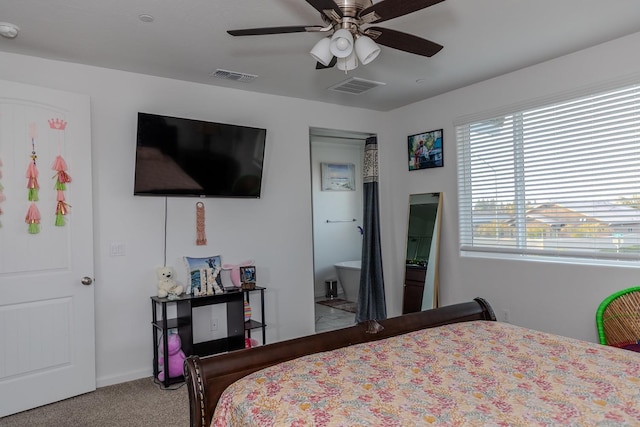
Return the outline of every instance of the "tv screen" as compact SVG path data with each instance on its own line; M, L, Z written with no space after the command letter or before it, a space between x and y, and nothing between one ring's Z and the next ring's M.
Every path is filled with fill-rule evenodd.
M266 130L256 128L151 114L139 112L138 117L134 191L134 195L155 196L243 197L248 198L260 198L261 189Z

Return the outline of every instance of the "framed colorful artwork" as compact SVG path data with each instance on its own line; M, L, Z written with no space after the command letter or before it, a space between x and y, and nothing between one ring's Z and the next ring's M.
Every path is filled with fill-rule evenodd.
M423 169L439 167L443 167L443 129L439 129L431 131L424 132L408 136L408 167L409 171Z

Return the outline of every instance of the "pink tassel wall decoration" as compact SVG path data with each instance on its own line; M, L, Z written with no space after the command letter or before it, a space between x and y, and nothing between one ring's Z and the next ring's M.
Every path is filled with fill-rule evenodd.
M40 230L40 220L41 218L40 213L35 203L33 201L29 207L27 214L24 221L28 224L28 232L31 234L38 234Z
M38 201L38 195L39 185L37 180L38 176L38 172L37 168L36 163L37 156L35 148L35 139L37 135L36 124L32 122L29 126L29 135L31 139L32 152L31 153L31 161L28 166L26 174L26 177L28 181L27 186L29 192L28 195L28 201Z
M26 173L28 193L28 201L39 201L38 192L39 188L38 179L38 171L36 166L35 159L30 163L29 162L28 168Z
M54 178L56 178L55 188L57 191L57 203L55 213L55 226L65 226L65 221L64 216L67 215L69 205L65 203L64 191L66 190L66 184L71 183L71 178L66 171L68 166L62 156L58 155L55 159L51 168L57 172Z
M65 226L65 217L69 211L69 206L65 201L64 191L66 191L66 185L71 182L71 178L67 172L68 168L66 162L63 157L59 154L55 159L53 163L52 168L56 173L54 177L56 179L55 188L57 191L57 200L55 212L55 226ZM48 120L50 129L57 131L65 131L67 123L64 119L57 118ZM58 135L58 153L61 149L61 142L60 133L56 132Z
M55 222L55 226L65 226L65 221L64 216L67 215L69 206L65 201L64 191L58 189L57 194L57 201L55 214L56 214Z
M39 185L37 180L38 172L36 165L37 154L35 148L35 139L37 135L36 126L35 122L29 125L29 135L31 139L32 152L31 153L31 161L28 166L26 176L28 181L27 186L29 192L28 195L28 200L32 202L25 217L25 221L28 225L28 232L31 234L38 234L40 230L40 213L35 203L34 202L39 200L38 195Z
M66 184L71 182L71 178L66 171L68 170L67 165L65 161L62 156L58 155L55 159L53 164L52 169L57 172L55 178L57 178L55 186L56 190L66 191Z

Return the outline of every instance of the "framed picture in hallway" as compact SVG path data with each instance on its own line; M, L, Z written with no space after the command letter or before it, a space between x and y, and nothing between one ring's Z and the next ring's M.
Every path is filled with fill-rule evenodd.
M355 165L351 163L321 163L322 186L321 191L355 191Z
M443 167L443 129L439 129L431 131L424 132L408 136L408 167L409 171L423 169L439 167Z

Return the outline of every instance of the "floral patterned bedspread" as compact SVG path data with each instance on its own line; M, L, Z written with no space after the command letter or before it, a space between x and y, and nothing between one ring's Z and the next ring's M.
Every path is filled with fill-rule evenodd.
M214 416L214 426L403 426L640 426L640 353L633 352L553 335L498 322L474 321L427 329L380 341L307 356L253 373L233 384L223 393Z

